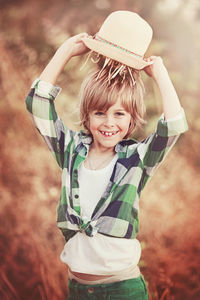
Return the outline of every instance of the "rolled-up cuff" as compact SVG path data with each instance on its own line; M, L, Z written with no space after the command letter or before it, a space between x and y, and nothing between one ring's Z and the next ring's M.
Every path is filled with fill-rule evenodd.
M35 94L41 97L42 97L46 98L50 100L54 100L58 95L61 91L62 90L61 88L50 83L39 79L38 77L32 84L31 88L35 88Z
M157 129L157 134L161 136L166 137L175 136L180 134L188 130L188 127L186 118L184 110L182 108L178 115L173 118L167 119L169 120L164 120L164 116L162 115L159 120L158 122Z

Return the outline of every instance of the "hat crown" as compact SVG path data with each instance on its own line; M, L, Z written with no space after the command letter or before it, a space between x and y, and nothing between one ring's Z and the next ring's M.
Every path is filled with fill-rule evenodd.
M152 37L153 31L150 25L136 13L128 11L115 11L108 16L102 25L98 33L101 38L130 51L134 52L134 53L143 57L151 41Z

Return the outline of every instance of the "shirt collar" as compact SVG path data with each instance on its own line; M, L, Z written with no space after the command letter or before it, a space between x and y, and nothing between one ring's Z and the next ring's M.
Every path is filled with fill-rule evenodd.
M86 146L91 144L93 140L92 136L90 135L85 134L83 131L80 131L79 135L80 137L81 142L85 145L86 145Z
M91 146L91 144L93 140L92 135L89 135L85 133L82 131L80 131L79 136L80 134L80 139L84 146L85 145L87 149L90 144ZM115 151L118 152L123 152L125 151L125 147L127 147L130 143L133 144L131 143L136 143L136 141L134 140L123 140L119 142L115 147Z

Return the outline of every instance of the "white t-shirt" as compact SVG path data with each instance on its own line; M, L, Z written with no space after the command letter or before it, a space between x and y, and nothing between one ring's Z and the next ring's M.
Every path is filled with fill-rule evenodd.
M110 237L98 233L92 237L87 236L84 232L77 232L65 245L60 257L63 262L67 264L72 271L76 272L100 275L114 275L121 271L131 267L137 266L141 255L141 247L139 241L136 239L130 239ZM96 206L107 186L117 159L117 154L113 159L105 168L98 170L90 170L85 167L83 162L79 169L79 179L80 197L81 215L86 219L90 220L92 214Z

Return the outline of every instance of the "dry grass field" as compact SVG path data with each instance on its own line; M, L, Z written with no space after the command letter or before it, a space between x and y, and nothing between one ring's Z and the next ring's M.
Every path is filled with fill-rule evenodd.
M59 199L60 185L60 171L37 132L33 127L26 110L24 101L32 81L42 70L41 64L48 61L48 57L38 57L36 48L48 43L40 37L37 43L40 28L30 21L31 10L21 1L21 19L17 15L20 11L9 7L1 11L1 31L0 55L1 59L0 74L0 205L0 300L60 300L67 299L67 269L58 259L63 246L64 240L60 232L56 227L56 210ZM199 136L200 121L199 114L200 106L199 102L200 94L199 88L193 88L192 83L181 82L181 77L175 77L176 81L187 116L190 130L181 137L174 148L158 171L148 184L142 195L140 209L140 232L139 237L143 248L140 266L148 285L150 293L150 300L200 300L200 288L199 284L200 276L200 224L199 220L200 208L200 158L199 151L200 147ZM64 94L59 97L57 104L58 110L64 120L69 120L66 105L63 100L67 94L64 85ZM74 78L71 78L71 94L78 93L78 85L74 90ZM149 114L148 119L155 124L155 114ZM149 111L154 113L157 109L155 104ZM31 40L27 40L26 32L30 32ZM35 3L35 14L40 10ZM59 83L63 84L66 80L62 77ZM53 52L51 46L49 52ZM34 40L35 44L31 46Z

